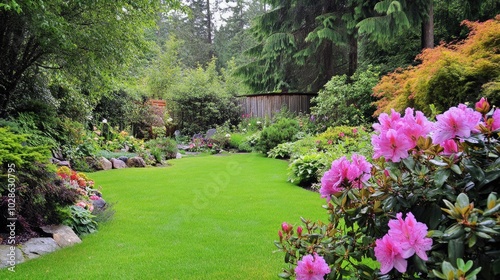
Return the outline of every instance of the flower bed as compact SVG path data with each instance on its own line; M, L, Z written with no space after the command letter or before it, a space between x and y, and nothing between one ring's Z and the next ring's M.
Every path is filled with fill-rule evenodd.
M437 116L435 122L431 122L421 113L408 108L403 116L393 110L391 114L381 114L378 123L373 125L375 132L371 138L374 151L372 164L363 157L353 154L350 161L346 156L332 162L331 169L322 176L320 193L327 203L324 207L329 215L329 222L302 220L304 224L294 231L292 224L283 223L276 246L285 253L285 262L289 264L279 276L283 278L310 279L345 279L426 279L430 278L451 279L497 279L500 275L500 201L497 197L500 184L500 109L490 110L490 106L484 98L476 104L475 111L462 103ZM314 263L327 263L327 268Z

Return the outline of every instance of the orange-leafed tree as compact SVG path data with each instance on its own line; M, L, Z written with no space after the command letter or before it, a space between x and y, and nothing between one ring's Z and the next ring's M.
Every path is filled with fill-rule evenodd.
M459 103L474 102L483 96L487 97L491 104L500 105L500 14L496 18L483 22L474 22L466 21L462 22L470 29L469 36L463 41L447 45L442 44L434 49L425 49L417 58L421 64L404 69L398 69L394 72L384 76L374 88L374 96L379 99L375 103L377 107L375 115L390 111L391 107L398 111L403 111L407 106L420 110L429 115L433 113L430 105L434 104L436 111L442 111Z

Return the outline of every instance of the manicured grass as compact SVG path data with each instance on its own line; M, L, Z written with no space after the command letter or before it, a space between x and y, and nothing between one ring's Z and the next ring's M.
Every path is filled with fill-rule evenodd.
M172 166L161 168L131 169L113 170L89 174L103 189L105 198L115 203L115 214L113 220L104 224L97 233L85 237L82 243L16 266L16 273L0 270L0 279L278 279L277 275L284 265L282 253L272 253L276 249L273 243L283 220L298 225L302 216L315 220L327 220L326 213L321 206L324 202L317 193L310 192L286 182L287 162L252 154L238 154L236 155L193 157L170 161Z

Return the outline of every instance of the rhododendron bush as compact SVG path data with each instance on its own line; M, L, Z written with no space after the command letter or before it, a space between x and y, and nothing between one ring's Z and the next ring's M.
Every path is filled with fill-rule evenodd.
M483 98L472 109L461 103L437 116L435 121L430 120L421 112L408 108L401 114L393 110L390 114L382 113L373 128L372 142L374 153L370 162L364 157L354 154L350 158L342 157L332 162L331 169L322 176L320 193L326 200L325 208L329 215L329 222L313 221L302 218L302 225L282 224L276 245L285 255L285 261L288 265L279 276L283 278L315 279L500 279L500 201L498 194L500 187L500 109L491 108L487 100Z

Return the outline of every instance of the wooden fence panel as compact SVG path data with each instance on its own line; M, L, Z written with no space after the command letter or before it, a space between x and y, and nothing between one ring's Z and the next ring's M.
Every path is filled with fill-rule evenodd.
M301 113L306 114L310 113L311 99L318 94L306 93L283 93L281 94L260 94L241 96L239 100L241 106L242 114L249 116L263 118L267 117L271 118L285 106L287 107L289 111L295 114L299 114Z

